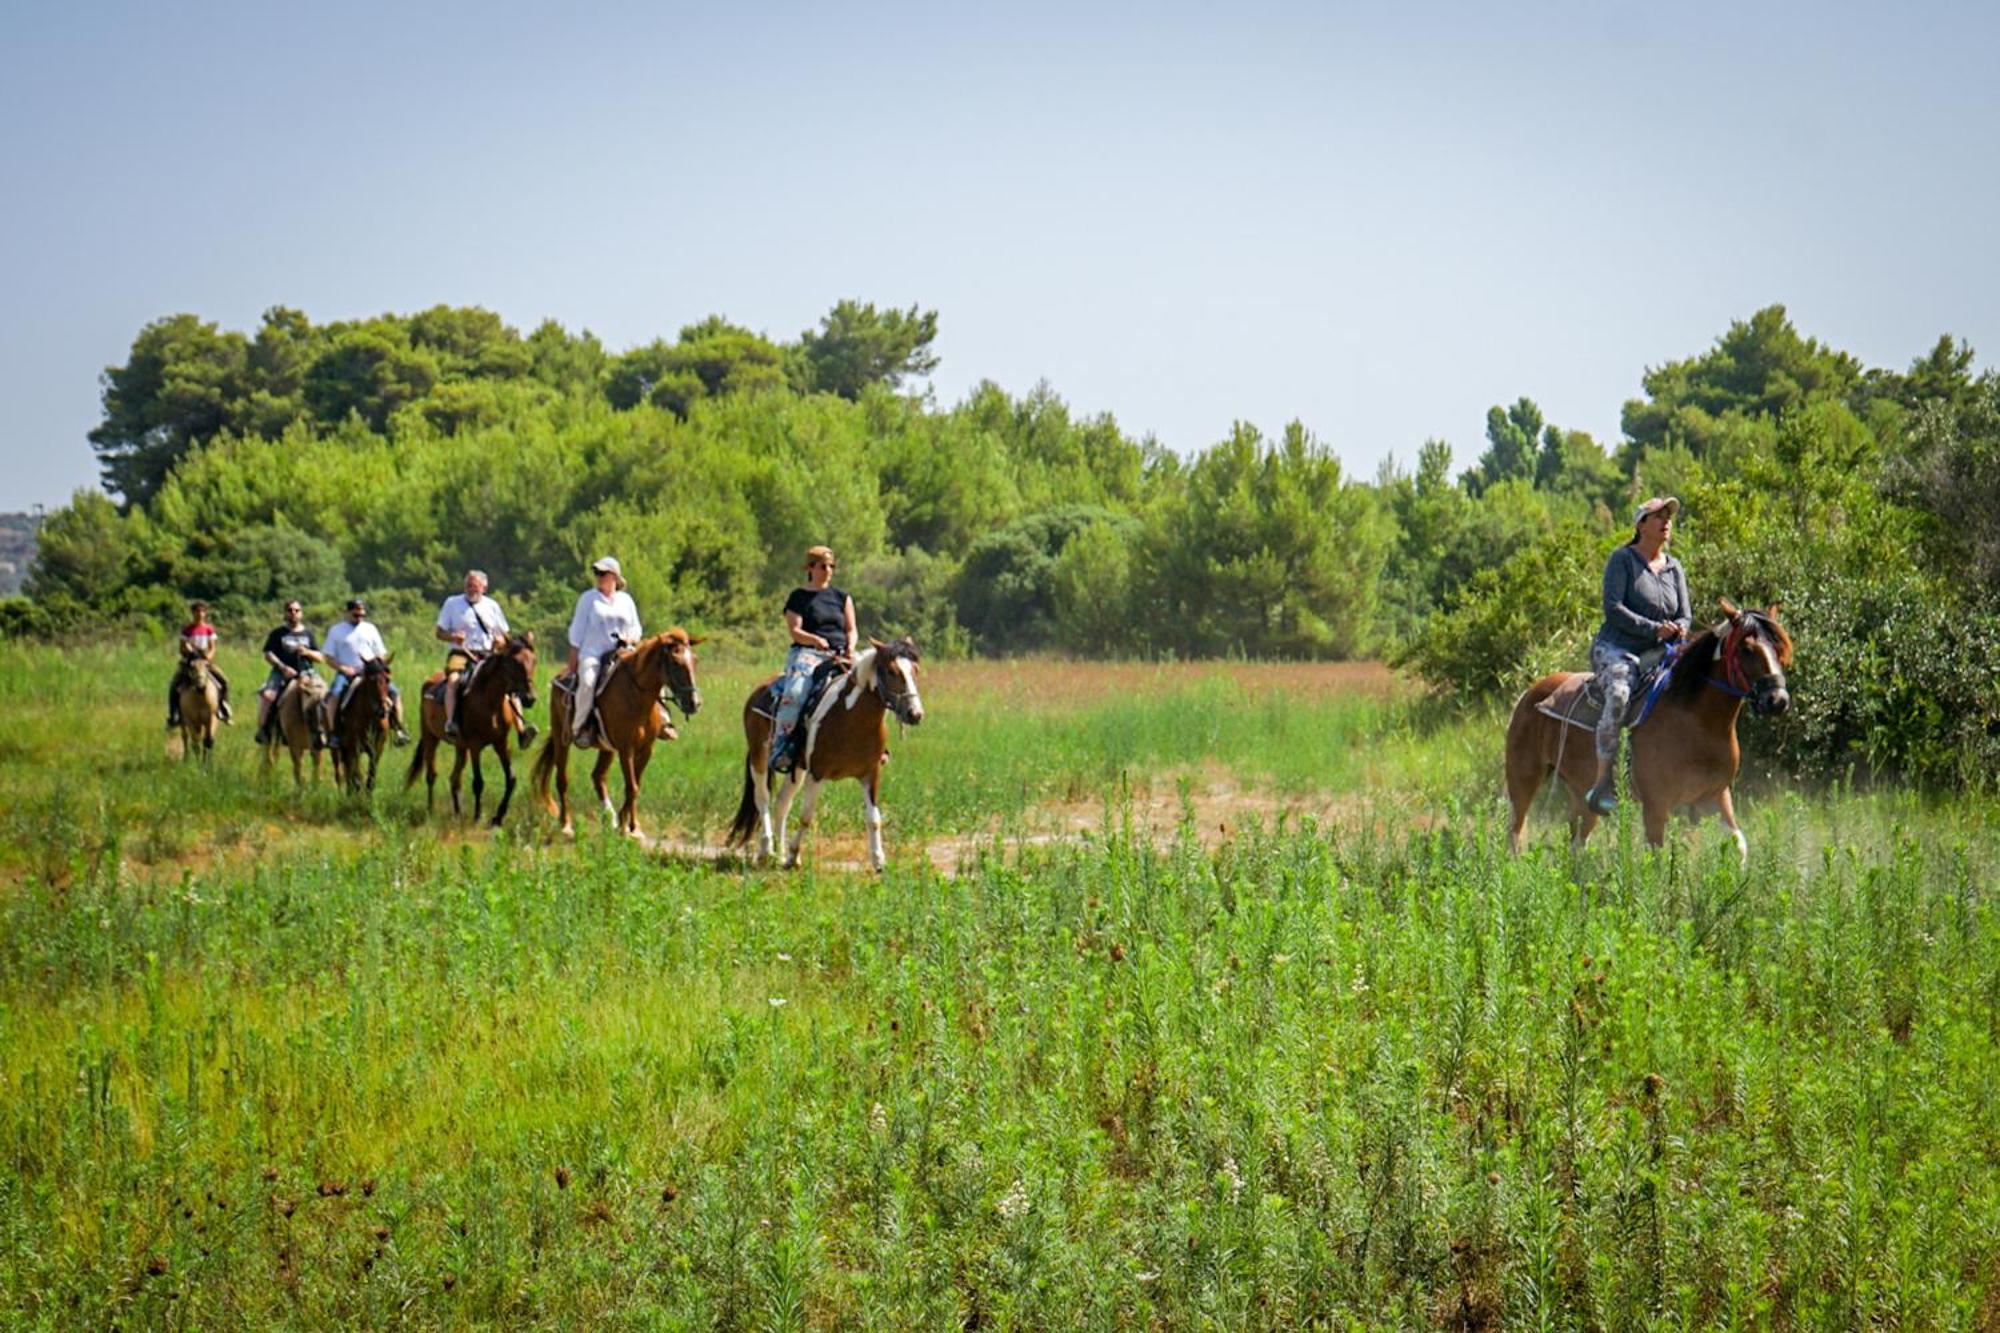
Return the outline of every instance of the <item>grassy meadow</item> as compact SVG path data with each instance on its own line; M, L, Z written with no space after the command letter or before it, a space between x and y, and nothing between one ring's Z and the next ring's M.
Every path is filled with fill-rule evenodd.
M636 844L583 819L567 842L523 789L503 831L471 827L401 788L408 752L391 752L371 803L293 785L250 753L250 654L227 654L241 714L206 773L169 757L161 721L169 649L61 650L0 643L0 1325L26 1327L416 1326L421 1327L1994 1327L2000 1313L2000 809L1992 799L1751 786L1738 800L1753 854L1745 871L1719 828L1677 825L1666 853L1646 851L1630 818L1569 857L1549 798L1522 859L1504 855L1498 719L1437 720L1376 667L954 662L925 667L926 724L896 736L885 788L887 874L860 874L859 794L830 788L800 871L764 870L714 853L740 792L740 704L759 666L704 662L705 708L651 766Z

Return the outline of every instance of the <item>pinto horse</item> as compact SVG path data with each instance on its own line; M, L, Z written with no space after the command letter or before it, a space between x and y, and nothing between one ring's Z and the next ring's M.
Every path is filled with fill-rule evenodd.
M433 805L439 748L448 744L457 751L450 782L453 814L462 814L461 797L463 774L471 763L475 822L481 817L484 787L482 754L489 746L496 752L505 784L492 821L495 828L501 825L516 787L510 745L517 732L524 750L534 740L534 729L524 718L534 706L535 647L532 631L521 635L497 641L491 653L471 671L470 680L462 685L456 716L460 730L456 739L445 736L443 703L431 691L444 680L442 672L426 683L421 705L421 734L405 779L406 790L422 774L427 782L427 810Z
M677 626L620 653L616 670L601 683L594 703L602 727L591 781L603 810L616 814L619 831L638 836L636 809L640 784L656 741L678 739L665 705L668 692L684 715L691 718L701 706L693 647L702 641ZM535 763L532 776L537 794L548 813L559 814L563 833L574 833L568 798L568 752L572 745L572 690L559 680L551 699L551 731ZM605 781L614 758L619 763L625 786L624 802L614 808ZM550 797L550 776L555 778L556 796Z
M296 785L304 787L304 759L310 753L315 783L320 777L322 753L313 746L316 710L320 708L327 687L325 682L312 672L302 672L288 683L274 703L269 738L264 749L266 770L273 764L280 744L290 752Z
M918 725L925 716L917 682L919 655L914 641L907 636L893 645L870 639L871 647L856 655L850 675L828 687L832 697L823 699L813 722L802 716L798 726L810 726L806 748L776 799L777 841L785 841L788 814L795 792L803 785L797 829L791 833L784 864L787 869L798 864L804 832L812 824L819 787L825 782L854 777L862 785L870 864L878 873L885 866L879 800L881 767L887 756L886 718L892 713L906 725ZM758 859L767 859L773 850L773 822L768 767L773 720L758 710L776 676L760 684L745 703L744 724L747 747L742 798L727 839L728 846L742 846L756 833Z
M1742 610L1723 600L1725 620L1695 636L1680 655L1673 678L1646 721L1630 733L1632 788L1641 805L1647 842L1660 846L1671 811L1689 805L1718 814L1736 842L1740 858L1747 863L1747 842L1736 819L1730 787L1741 764L1735 725L1746 699L1759 716L1781 715L1791 703L1784 670L1792 663L1792 642L1778 621L1776 604L1762 611ZM1515 705L1507 734L1505 772L1512 813L1509 848L1518 853L1531 802L1551 770L1559 774L1568 796L1572 848L1580 848L1598 821L1583 799L1596 776L1597 759L1591 734L1539 711L1537 705L1579 673L1552 673L1532 684Z
M178 703L183 762L199 759L205 765L211 758L219 713L220 687L210 668L208 658L193 654L186 659L178 694Z
M395 720L395 700L391 693L391 660L387 656L366 661L361 674L354 678L340 704L332 739L336 780L343 781L351 794L361 791L360 759L365 755L367 762L366 790L373 792L379 758Z

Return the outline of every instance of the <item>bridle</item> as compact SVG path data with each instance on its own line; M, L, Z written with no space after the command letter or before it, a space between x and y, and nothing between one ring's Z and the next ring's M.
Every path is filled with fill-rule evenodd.
M1753 639L1769 647L1769 639L1765 631L1763 617L1753 611L1746 611L1734 620L1719 652L1723 675L1706 677L1707 683L1733 697L1750 700L1753 711L1762 716L1770 712L1772 699L1787 688L1783 668L1773 658L1770 671L1751 678L1743 665L1743 647Z
M902 689L892 689L887 682L890 673L886 668L888 662L907 661L907 657L884 650L879 654L874 673L873 691L885 709L895 715L900 722L909 723L912 701L920 697L913 681ZM898 673L908 682L909 677L907 672Z

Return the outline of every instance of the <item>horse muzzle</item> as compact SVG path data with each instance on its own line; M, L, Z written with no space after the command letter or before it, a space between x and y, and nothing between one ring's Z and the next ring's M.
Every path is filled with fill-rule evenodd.
M702 705L702 699L699 689L691 689L685 692L676 691L676 701L684 715L691 717L698 713Z
M1752 699L1753 710L1760 715L1772 717L1780 716L1787 712L1791 701L1788 690L1784 686L1780 685L1767 691L1758 691Z

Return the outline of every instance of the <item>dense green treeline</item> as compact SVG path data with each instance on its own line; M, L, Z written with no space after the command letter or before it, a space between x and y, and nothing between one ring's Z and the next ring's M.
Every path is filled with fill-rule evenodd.
M18 634L171 620L191 595L217 602L226 619L259 623L285 595L327 611L352 590L367 591L392 621L418 618L472 565L488 569L520 624L559 624L596 553L618 553L647 616L762 643L804 545L831 542L869 630L912 633L939 651L1326 657L1388 653L1459 698L1503 697L1538 669L1577 664L1597 620L1597 578L1639 495L1674 492L1687 503L1677 543L1704 611L1720 596L1781 604L1799 644L1796 712L1758 737L1793 769L1896 771L1947 783L2000 768L2000 378L1948 336L1904 371L1879 370L1799 333L1780 306L1757 312L1698 354L1646 371L1615 443L1552 424L1529 397L1488 413L1483 452L1459 474L1443 441L1362 480L1296 422L1272 438L1247 425L1190 458L1127 436L1110 416L1079 417L1044 386L1018 397L986 382L949 407L903 389L935 366L936 313L843 302L796 340L782 343L714 317L621 355L548 322L524 337L487 310L448 308L317 327L297 311L273 309L253 336L178 315L149 325L104 380L105 419L92 435L112 498L84 492L45 523L26 601L7 603L0 628Z

